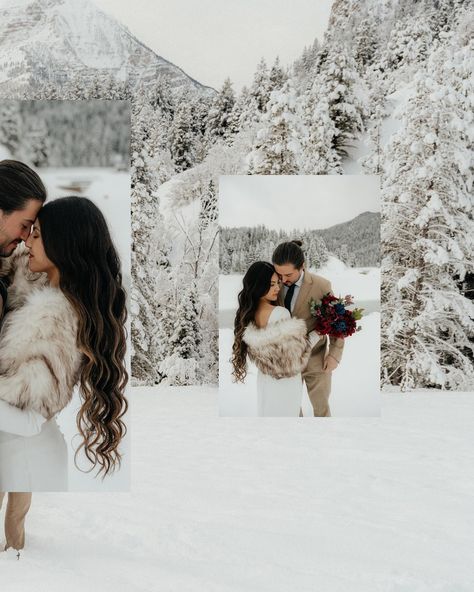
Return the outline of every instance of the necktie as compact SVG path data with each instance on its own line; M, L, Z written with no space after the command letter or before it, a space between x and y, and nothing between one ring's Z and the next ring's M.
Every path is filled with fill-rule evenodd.
M288 289L285 298L284 302L285 306L291 314L291 303L296 284L292 284Z

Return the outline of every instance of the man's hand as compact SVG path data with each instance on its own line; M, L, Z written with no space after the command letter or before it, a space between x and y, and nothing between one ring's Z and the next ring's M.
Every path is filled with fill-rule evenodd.
M324 372L329 373L335 370L337 367L339 363L333 356L329 354L325 359L324 361L323 370Z

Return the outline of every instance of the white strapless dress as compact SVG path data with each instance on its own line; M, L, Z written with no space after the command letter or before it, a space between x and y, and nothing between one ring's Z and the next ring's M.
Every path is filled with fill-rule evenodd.
M286 378L276 379L269 375L265 374L258 370L257 377L257 416L280 417L298 417L301 405L303 392L303 384L301 374ZM271 313L268 320L268 324L276 322L283 319L287 319L291 317L289 312L285 307L277 306Z
M68 491L68 461L67 446L64 438L55 419L53 418L32 430L33 435L20 435L0 430L0 491L7 492L21 491L25 492L46 491ZM20 412L16 408L14 412Z

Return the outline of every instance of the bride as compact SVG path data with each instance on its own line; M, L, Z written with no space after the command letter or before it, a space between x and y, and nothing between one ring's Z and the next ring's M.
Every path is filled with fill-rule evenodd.
M122 418L128 408L124 393L128 377L124 363L126 344L124 323L126 319L125 295L121 280L120 262L103 215L90 200L80 197L64 197L46 204L39 212L31 233L26 242L27 252L16 251L10 258L12 282L8 292L7 312L0 335L0 491L67 491L67 447L54 417L71 401L74 386L78 383L81 399L77 422L81 443L75 455L82 449L92 469L104 477L119 467L121 459L119 445L126 431Z
M234 337L232 361L234 380L243 382L247 373L247 356L257 367L257 416L299 416L302 396L302 381L301 372L306 367L311 351L311 344L320 338L314 333L308 337L306 325L303 320L291 317L290 313L286 308L276 305L281 286L280 279L273 266L269 262L259 261L252 264L243 278L243 288L238 297L239 304L234 323Z

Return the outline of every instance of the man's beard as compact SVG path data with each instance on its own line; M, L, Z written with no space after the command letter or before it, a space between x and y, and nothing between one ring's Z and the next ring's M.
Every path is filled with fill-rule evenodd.
M18 240L13 240L8 236L0 229L0 257L9 257L13 252L21 241L22 240L16 239Z

